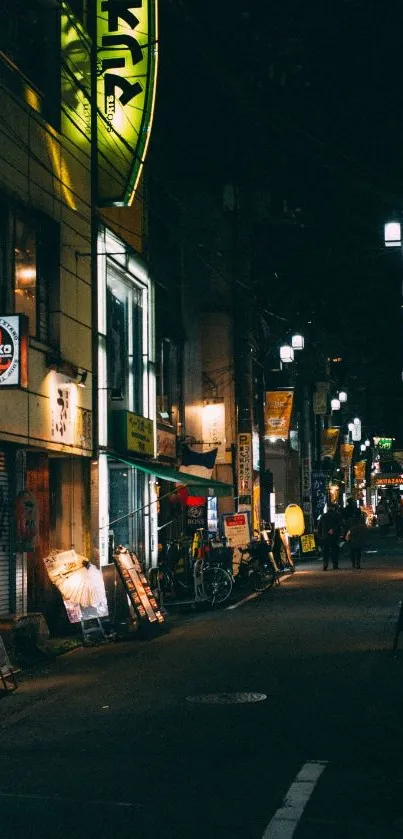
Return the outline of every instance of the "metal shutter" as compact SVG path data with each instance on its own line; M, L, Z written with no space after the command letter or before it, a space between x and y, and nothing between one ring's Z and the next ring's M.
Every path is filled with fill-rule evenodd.
M4 615L9 614L10 608L9 598L10 596L10 529L9 488L9 479L6 467L6 462L4 453L0 452L0 615Z

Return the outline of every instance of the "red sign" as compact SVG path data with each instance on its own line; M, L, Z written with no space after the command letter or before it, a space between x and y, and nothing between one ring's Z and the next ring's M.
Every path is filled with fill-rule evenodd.
M223 520L224 534L228 541L228 546L232 548L237 547L245 547L250 541L250 531L248 514L245 512L240 512L235 514L224 515Z

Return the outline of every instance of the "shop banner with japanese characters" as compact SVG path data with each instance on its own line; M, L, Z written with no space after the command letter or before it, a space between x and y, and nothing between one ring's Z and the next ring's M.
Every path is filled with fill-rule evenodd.
M266 392L265 403L265 437L287 439L289 434L293 402L293 391L282 391Z
M346 468L351 466L352 458L354 450L354 443L343 443L340 447L340 465L342 469Z
M336 453L340 430L339 428L328 428L322 430L322 458L329 458L333 459Z
M247 509L251 509L253 488L253 472L252 449L252 435L249 433L240 433L238 436L238 456L237 460L238 472L237 476L238 480L238 508L243 504Z

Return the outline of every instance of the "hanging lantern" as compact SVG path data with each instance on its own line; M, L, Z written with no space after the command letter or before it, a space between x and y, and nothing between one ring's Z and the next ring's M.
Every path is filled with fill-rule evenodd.
M291 345L282 345L280 348L280 358L282 362L287 363L292 362L294 359L294 351Z
M331 410L334 411L340 410L340 400L337 398L333 398L331 401Z
M292 336L291 344L293 349L296 350L303 350L304 348L304 338L301 334L296 334Z
M353 442L360 442L361 440L361 422L359 418L355 418L353 421L352 438Z
M400 222L393 221L385 224L384 227L384 243L386 247L399 247L402 245L401 232L401 226Z
M303 535L305 531L305 524L303 511L297 504L289 504L285 510L285 520L287 533L290 537Z
M345 403L347 400L347 393L343 391L342 391L338 393L338 398L340 402L341 403Z

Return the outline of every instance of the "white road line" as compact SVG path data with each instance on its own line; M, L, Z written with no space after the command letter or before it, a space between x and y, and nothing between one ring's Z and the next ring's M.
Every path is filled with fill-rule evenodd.
M283 806L277 810L267 827L263 835L262 839L289 839L293 836L304 809L319 779L327 764L327 761L309 761L303 765L295 780L290 787L283 801Z
M237 608L243 605L249 601L255 599L260 596L261 592L254 592L236 603L226 608L227 611L236 609Z

